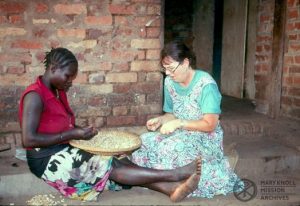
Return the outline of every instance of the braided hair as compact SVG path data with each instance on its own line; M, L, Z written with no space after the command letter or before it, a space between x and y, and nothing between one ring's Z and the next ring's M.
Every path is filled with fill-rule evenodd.
M52 48L50 52L46 52L46 55L43 62L44 65L46 70L52 66L61 68L61 69L68 65L72 63L75 63L78 67L78 62L76 58L72 52L65 48Z

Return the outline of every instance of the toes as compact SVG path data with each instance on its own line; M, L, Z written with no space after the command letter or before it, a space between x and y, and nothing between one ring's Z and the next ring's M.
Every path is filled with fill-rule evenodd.
M196 171L199 176L201 174L202 164L202 160L199 156L197 159L197 170Z
M194 173L194 174L189 177L185 182L178 186L172 194L171 193L170 199L174 202L178 202L180 201L190 194L195 190L197 189L198 184L200 177L200 176Z

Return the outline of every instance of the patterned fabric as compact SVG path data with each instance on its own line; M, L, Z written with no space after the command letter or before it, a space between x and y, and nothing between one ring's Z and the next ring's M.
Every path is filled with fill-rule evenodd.
M91 154L80 149L69 146L56 154L52 155L46 168L41 178L48 184L58 190L62 194L67 197L74 199L85 200L96 200L99 194L105 189L116 190L120 189L112 182L108 180L111 171L112 157L105 157Z
M183 166L191 162L196 159L196 157L201 156L202 160L202 167L201 178L199 182L198 189L191 194L190 196L211 198L215 195L226 194L233 191L235 184L239 191L243 188L243 183L232 170L230 167L228 159L224 156L223 149L223 131L219 123L218 124L214 132L208 133L196 131L191 131L179 129L169 135L163 135L158 132L149 132L141 135L142 141L143 142L141 148L132 154L132 161L141 166L159 169L171 169ZM197 99L200 98L201 92L204 87L209 84L215 84L215 81L209 76L204 76L196 83L191 91L185 95L179 95L173 85L174 83L168 76L165 81L165 86L171 96L173 104L173 113L177 118L189 120L194 120L201 119L203 115L201 108L197 102Z

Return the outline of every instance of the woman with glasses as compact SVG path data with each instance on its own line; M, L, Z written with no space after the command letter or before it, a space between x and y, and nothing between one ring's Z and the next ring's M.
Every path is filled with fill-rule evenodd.
M174 41L165 45L161 53L161 61L162 69L166 76L164 87L164 103L163 108L164 114L155 118L148 120L146 124L147 128L151 131L141 135L143 143L141 148L132 154L132 161L141 166L159 169L173 169L184 165L190 162L198 156L202 156L202 167L200 180L198 185L198 189L193 192L191 196L211 198L216 195L233 192L234 185L241 189L244 185L230 167L228 160L223 153L223 131L219 122L221 96L216 83L212 77L206 72L194 69L195 62L193 53L182 42Z

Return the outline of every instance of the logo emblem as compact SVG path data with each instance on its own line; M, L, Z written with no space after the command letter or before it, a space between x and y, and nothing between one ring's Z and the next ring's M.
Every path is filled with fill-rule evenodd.
M237 199L243 202L246 202L251 200L256 197L257 193L257 188L256 184L252 181L248 179L241 179L241 182L242 180L244 184L244 188L241 187L240 182L237 182L234 187L234 195L236 198Z

